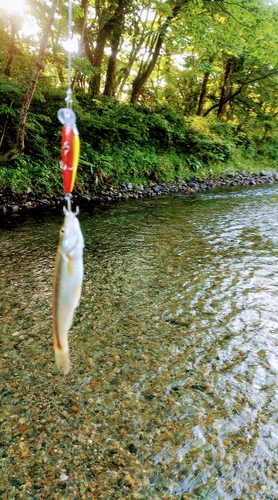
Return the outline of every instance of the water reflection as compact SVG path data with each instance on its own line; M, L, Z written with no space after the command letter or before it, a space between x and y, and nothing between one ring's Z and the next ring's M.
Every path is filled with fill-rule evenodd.
M4 454L4 497L33 498L42 494L47 498L74 497L77 493L85 498L192 498L230 499L241 498L274 498L278 496L277 475L278 413L277 409L278 331L277 308L278 260L278 187L273 186L253 189L237 189L199 195L193 199L182 196L144 200L81 212L80 220L85 240L85 275L82 299L70 335L72 370L67 378L58 374L53 358L51 332L51 285L58 230L63 218L59 210L7 220L0 234L1 267L0 273L4 368L3 426L5 439Z

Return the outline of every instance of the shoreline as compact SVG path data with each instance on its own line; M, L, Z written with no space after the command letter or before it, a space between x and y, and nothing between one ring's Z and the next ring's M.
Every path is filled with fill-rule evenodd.
M131 182L123 183L117 188L112 186L92 191L87 190L82 193L74 193L72 199L75 204L91 204L112 203L117 201L147 197L173 193L182 193L186 195L194 195L195 193L202 192L216 188L239 186L252 186L278 183L278 173L270 171L262 170L260 172L254 173L240 172L242 173L232 173L216 178L209 178L201 180L193 176L188 181L178 181L166 183L150 182L147 184L135 187ZM53 196L45 195L37 195L32 192L20 195L12 194L8 195L0 194L0 213L15 213L21 210L46 206L56 206L61 205L64 201L64 195Z

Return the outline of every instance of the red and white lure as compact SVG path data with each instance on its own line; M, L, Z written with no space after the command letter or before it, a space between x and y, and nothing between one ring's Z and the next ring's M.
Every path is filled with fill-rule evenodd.
M63 181L65 194L67 195L71 194L74 187L80 154L80 143L78 130L76 124L76 116L73 110L69 108L61 108L58 112L58 119L62 124L61 157L60 165L63 173Z

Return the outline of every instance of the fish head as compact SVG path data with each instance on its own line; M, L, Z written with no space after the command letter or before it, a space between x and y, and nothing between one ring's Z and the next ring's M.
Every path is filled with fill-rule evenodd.
M84 241L79 222L76 216L72 211L64 210L65 216L63 224L60 230L60 248L62 252L73 257L78 257L82 253L84 245Z

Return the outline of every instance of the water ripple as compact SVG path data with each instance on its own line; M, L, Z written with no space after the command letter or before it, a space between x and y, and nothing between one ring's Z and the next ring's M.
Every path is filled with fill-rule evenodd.
M52 354L50 301L53 265L60 214L45 213L38 218L7 222L0 235L0 275L5 387L4 411L6 458L4 475L9 492L11 482L9 461L17 454L18 433L11 423L16 415L23 415L33 433L28 441L30 461L41 463L40 476L51 469L52 454L42 460L40 432L43 432L44 448L56 449L60 458L53 463L53 468L69 478L64 495L70 499L80 479L73 477L71 460L80 461L79 472L84 484L98 483L98 498L157 498L256 499L278 498L277 472L278 418L278 315L278 187L273 186L255 189L238 189L199 195L192 200L181 196L139 201L95 211L93 215L82 212L80 218L85 240L85 275L82 299L70 335L72 369L68 380L57 375ZM69 431L74 437L74 457L66 458L67 442ZM18 466L18 474L32 484L23 460ZM42 484L37 482L29 497L45 495ZM72 416L67 409L77 406L73 399L78 399L78 408Z

